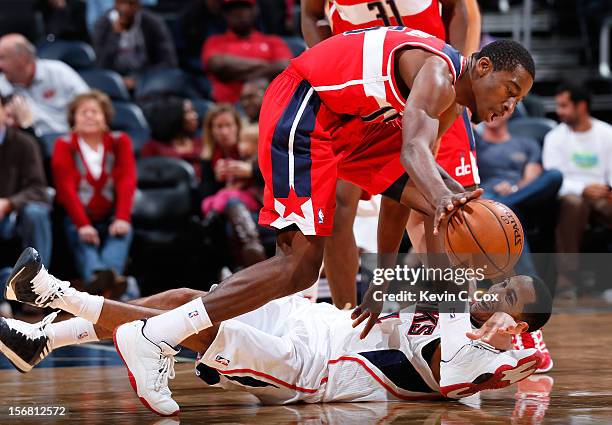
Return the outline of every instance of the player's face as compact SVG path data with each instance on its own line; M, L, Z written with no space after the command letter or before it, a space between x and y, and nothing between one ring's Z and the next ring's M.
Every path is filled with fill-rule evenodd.
M515 318L520 318L525 305L535 302L536 298L534 286L530 278L525 276L514 276L501 282L491 286L487 292L488 294L497 295L497 301L483 301L477 302L471 305L470 310L471 315L479 321L484 322L495 312L504 312Z
M491 61L485 57L478 60L476 67L477 78L472 82L476 109L473 113L473 120L478 122L485 121L489 122L505 116L509 116L513 113L516 106L530 90L533 84L533 80L530 75L522 66L518 66L514 71L494 71Z
M215 117L212 121L211 126L211 130L212 136L216 144L217 144L222 148L230 148L234 146L238 143L238 125L233 114L228 112L223 112Z

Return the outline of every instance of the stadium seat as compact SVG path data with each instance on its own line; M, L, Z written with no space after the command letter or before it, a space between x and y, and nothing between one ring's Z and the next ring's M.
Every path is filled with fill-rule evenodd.
M207 267L202 267L206 253L203 247L202 229L199 220L194 214L196 179L193 167L180 159L164 157L150 157L137 160L138 188L135 196L132 217L134 228L134 238L131 249L131 258L130 273L136 276L144 295L161 291L185 282L192 282L196 285L202 284L204 279L189 274L208 273Z
M295 58L305 51L307 47L305 41L301 37L293 36L287 36L282 38L286 43L290 49Z
M211 101L203 99L194 99L196 100L192 100L193 106L197 113L202 123L205 118L209 108L215 104Z
M91 68L95 66L96 57L93 48L89 44L79 41L65 41L61 40L50 43L46 43L38 47L38 57L46 59L53 59L63 61L76 70Z
M80 72L81 76L88 85L93 89L97 89L107 94L112 100L125 101L129 101L130 97L121 77L119 74L111 70L103 69L88 69Z
M115 110L115 114L111 123L111 129L118 131L123 131L130 135L132 139L134 152L139 153L142 147L150 138L150 131L146 120L140 108L135 104L127 102L117 102L117 101L112 103Z
M546 118L523 117L512 120L508 123L510 133L514 136L519 136L530 137L537 140L542 146L545 135L557 125L556 121Z
M67 133L50 133L44 135L38 138L42 144L42 148L45 160L51 158L56 140Z
M135 92L135 98L142 99L157 94L163 93L170 94L174 94L179 96L191 98L193 94L190 90L188 77L181 69L161 69L150 71L142 75L138 81Z

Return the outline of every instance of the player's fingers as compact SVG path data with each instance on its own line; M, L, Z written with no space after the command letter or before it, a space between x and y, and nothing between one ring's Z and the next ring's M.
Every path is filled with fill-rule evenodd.
M473 191L469 192L468 192L467 196L468 200L471 200L479 198L484 192L484 189L480 188L477 189Z
M369 311L364 311L361 315L354 320L352 326L354 328L360 325L363 321L367 319L370 315Z
M478 340L480 337L480 333L479 335L478 331L474 331L476 332L466 332L466 335L469 339L474 340Z
M369 333L376 323L377 321L377 317L373 315L372 314L369 319L361 333L360 338L361 339L365 339Z
M361 306L357 306L353 311L351 315L351 319L354 320L361 315L362 310Z

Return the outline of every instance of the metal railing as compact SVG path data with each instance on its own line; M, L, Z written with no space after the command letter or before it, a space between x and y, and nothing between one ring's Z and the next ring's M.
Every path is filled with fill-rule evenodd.
M600 36L599 57L600 57L599 68L600 75L605 78L611 78L610 62L609 58L610 50L610 32L612 25L612 16L608 16L604 21L600 32Z

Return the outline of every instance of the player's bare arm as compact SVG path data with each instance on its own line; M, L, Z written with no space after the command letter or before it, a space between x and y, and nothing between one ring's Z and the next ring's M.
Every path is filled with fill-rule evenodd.
M403 141L401 155L402 164L415 185L435 210L434 227L434 234L437 234L438 227L444 216L458 206L481 195L480 191L454 194L448 189L437 170L436 162L431 150L440 133L446 130L442 125L450 125L450 120L457 111L454 89L452 83L452 77L444 60L421 51L402 51L397 61L400 76L410 90L403 116Z
M301 0L301 26L303 37L308 47L311 47L323 40L324 40L332 36L330 25L322 25L322 23L325 19L325 0Z
M448 36L448 41L465 56L467 56L479 50L480 44L481 16L478 4L476 0L442 0L442 18L445 24Z

